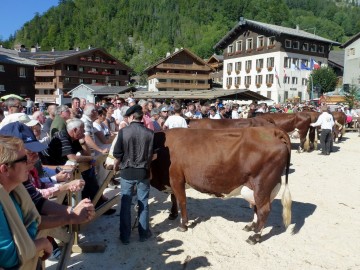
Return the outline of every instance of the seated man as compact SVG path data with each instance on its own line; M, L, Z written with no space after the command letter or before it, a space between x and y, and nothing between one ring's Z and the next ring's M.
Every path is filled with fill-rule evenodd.
M42 160L45 165L64 165L69 161L75 162L80 164L79 168L80 168L82 176L85 181L85 186L82 192L82 197L93 199L99 189L99 186L96 177L94 166L94 161L92 156L90 150L84 140L84 123L79 119L75 118L67 121L66 130L62 130L55 134L51 140L47 149L42 152ZM103 196L99 201L97 207L107 201ZM105 214L112 214L117 210L113 209L109 209ZM76 154L80 152L80 156Z

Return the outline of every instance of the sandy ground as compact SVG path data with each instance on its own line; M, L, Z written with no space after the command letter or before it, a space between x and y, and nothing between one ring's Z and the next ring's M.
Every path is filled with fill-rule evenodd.
M272 210L263 233L262 242L254 246L245 243L250 233L241 230L252 218L252 211L245 200L238 197L225 200L211 197L192 190L187 190L189 218L192 224L187 232L180 232L176 230L179 220L171 221L167 219L170 206L170 197L152 188L151 193L150 207L152 238L144 243L139 243L137 229L133 231L130 244L124 247L119 240L119 207L115 215L102 217L89 225L83 232L85 236L82 241L101 241L108 245L104 253L93 253L73 254L68 269L183 269L325 269L360 269L360 211L360 138L356 132L346 133L344 142L334 145L335 152L328 156L319 156L317 152L299 154L292 150L291 173L289 177L290 189L293 201L292 208L292 223L285 232L281 216L282 207L280 200L283 188L272 204ZM47 269L56 269L56 263L47 261Z

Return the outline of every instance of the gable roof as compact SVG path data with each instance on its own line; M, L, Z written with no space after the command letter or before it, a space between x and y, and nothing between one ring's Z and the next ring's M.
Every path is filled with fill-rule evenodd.
M241 18L237 25L230 30L213 48L216 49L224 49L227 45L230 40L241 31L244 26L249 26L254 28L261 29L265 30L274 35L279 35L277 36L283 35L309 39L310 40L314 40L332 44L335 45L340 46L340 43L310 33L299 29L290 28L282 26L274 25L251 20L248 20Z
M176 50L175 52L164 58L160 60L151 66L150 66L143 71L146 72L154 68L160 64L167 61L169 59L179 54L184 52L188 54L191 57L205 66L209 67L210 70L213 70L213 68L209 65L202 59L195 54L193 53L189 50L185 48L185 49Z
M126 69L130 71L132 71L132 69L117 59L113 56L107 53L104 49L100 48L90 48L92 49L80 50L76 50L54 51L42 51L30 52L28 51L19 53L21 56L35 61L41 66L48 65L53 65L67 60L68 58L76 56L80 57L81 56L85 56L89 54L94 52L99 51L104 54L108 57L116 61Z
M134 91L135 88L132 86L111 86L97 85L85 84L81 84L67 93L70 94L76 90L82 87L84 87L88 89L95 95L110 95L124 93L130 91Z
M328 61L329 62L339 67L343 68L344 66L344 58L345 52L344 50L336 51L333 50L329 52Z
M354 42L358 39L360 38L360 32L358 33L352 37L346 42L339 47L341 48L345 48L350 45L350 44Z
M224 58L224 56L222 55L213 54L210 58L205 61L208 63L212 60L214 60L216 62L223 62Z
M23 57L19 56L19 52L15 50L13 50L2 48L0 46L0 63L9 64L23 65L30 66L37 66L37 62Z

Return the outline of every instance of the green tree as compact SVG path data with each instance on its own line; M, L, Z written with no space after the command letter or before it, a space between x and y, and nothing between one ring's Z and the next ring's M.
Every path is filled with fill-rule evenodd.
M311 92L311 89L315 87L319 88L321 94L329 92L334 91L337 84L337 78L336 74L333 69L332 69L328 67L322 67L322 68L315 70L313 70L310 76L312 77L309 81L309 85L308 90L309 88Z
M360 88L359 88L355 85L351 85L348 92L345 92L345 97L346 103L350 106L348 107L352 108L359 103L360 97Z

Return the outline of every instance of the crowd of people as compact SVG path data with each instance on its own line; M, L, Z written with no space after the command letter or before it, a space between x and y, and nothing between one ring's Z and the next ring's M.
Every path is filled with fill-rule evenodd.
M73 97L70 106L51 104L36 111L31 100L27 100L24 108L20 99L15 97L8 98L0 105L0 224L2 232L0 236L0 269L31 265L34 270L38 264L37 255L42 250L41 260L60 254L56 241L48 237L39 237L39 231L69 224L78 224L90 221L94 217L95 209L107 201L106 197L102 196L96 206L91 201L96 195L99 189L94 163L98 155L108 155L105 164L106 168L113 170L117 175L110 184L110 188L121 188L120 229L120 239L123 244L129 244L131 228L131 209L132 195L137 194L139 222L138 232L140 241L146 241L151 235L149 228L149 209L148 202L150 187L150 164L153 157L153 142L154 132L175 128L188 128L188 119L236 119L253 117L260 113L274 112L293 113L303 110L305 106L313 110L322 112L317 122L312 126L321 126L323 139L322 154L327 155L330 151L328 141L334 121L325 106L313 107L308 104L276 104L269 106L265 103L252 103L248 105L241 105L235 102L224 103L217 99L213 102L162 100L135 100L131 97L125 99L117 96L111 99L105 99L93 104L82 98ZM76 206L68 206L49 200L66 191L80 191L83 199ZM343 111L349 117L358 117L360 113L358 109L349 110L346 106L339 106L334 109ZM70 179L75 164L80 164L82 179ZM111 215L116 209L110 209L104 214Z

